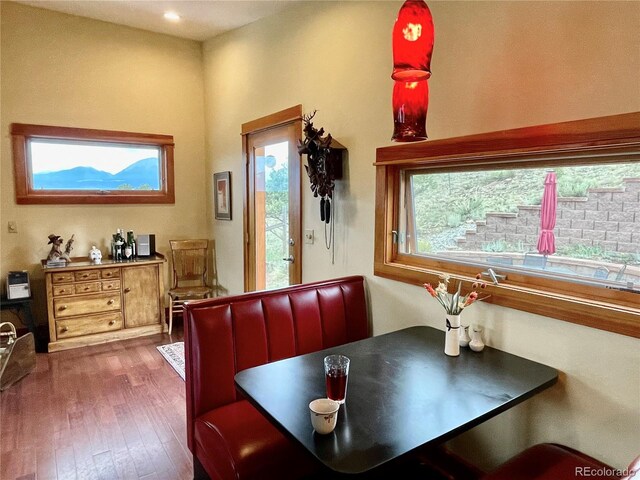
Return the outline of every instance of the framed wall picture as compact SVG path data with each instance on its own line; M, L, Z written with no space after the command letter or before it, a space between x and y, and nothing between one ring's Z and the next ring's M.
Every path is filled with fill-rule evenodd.
M215 219L220 220L232 220L231 191L231 171L214 173Z

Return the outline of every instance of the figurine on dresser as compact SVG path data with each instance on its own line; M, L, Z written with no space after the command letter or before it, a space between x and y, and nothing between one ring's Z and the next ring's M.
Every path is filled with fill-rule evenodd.
M73 248L72 245L74 241L74 235L67 241L64 253L62 250L63 238L54 234L50 234L48 244L52 244L51 249L47 257L47 264L51 266L59 265L59 264L63 265L70 261L70 253Z
M102 253L94 244L89 252L89 257L92 262L97 264L101 263L102 257Z
M74 234L72 234L71 238L68 240L65 246L65 251L62 253L61 258L68 262L72 261L70 260L70 254L73 248L72 246L74 241Z
M61 246L64 240L59 236L52 234L48 235L49 240L48 244L53 244L47 258L48 261L54 261L61 260L62 252Z

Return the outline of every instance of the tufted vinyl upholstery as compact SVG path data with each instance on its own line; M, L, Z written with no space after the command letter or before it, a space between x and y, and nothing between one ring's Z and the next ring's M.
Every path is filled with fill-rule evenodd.
M299 447L288 440L247 402L238 397L234 383L234 376L238 371L270 362L366 338L370 335L363 276L355 276L271 290L190 302L185 305L185 348L188 446L213 478L269 478L269 469L276 475L278 454ZM270 465L255 470L268 460ZM281 455L284 462L288 455ZM290 469L290 457L286 468Z

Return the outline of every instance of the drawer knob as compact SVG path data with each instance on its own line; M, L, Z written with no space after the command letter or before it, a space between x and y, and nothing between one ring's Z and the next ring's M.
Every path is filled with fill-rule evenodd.
M62 332L60 333L64 333L68 331L68 327L64 326L66 327L62 327L60 331Z
M106 273L105 275L108 277L112 276L112 273L110 272Z
M107 304L110 305L111 305L115 302L113 301L115 300L112 299L108 300Z
M125 294L126 293L129 293L131 290L131 288L128 288L128 287L124 289Z
M115 323L114 319L113 321L112 319L109 323L110 326L114 325Z
M84 289L85 291L89 290L89 287L85 286Z
M66 310L67 309L67 305L61 305L59 308L60 311Z
M65 289L61 289L60 292L60 293L64 293L65 291Z
M82 276L83 278L87 278L89 276L87 274L83 274Z

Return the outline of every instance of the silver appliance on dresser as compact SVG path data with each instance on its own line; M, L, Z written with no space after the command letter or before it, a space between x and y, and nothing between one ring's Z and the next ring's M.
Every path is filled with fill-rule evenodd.
M156 254L155 245L155 234L138 234L137 241L137 256L150 256Z

